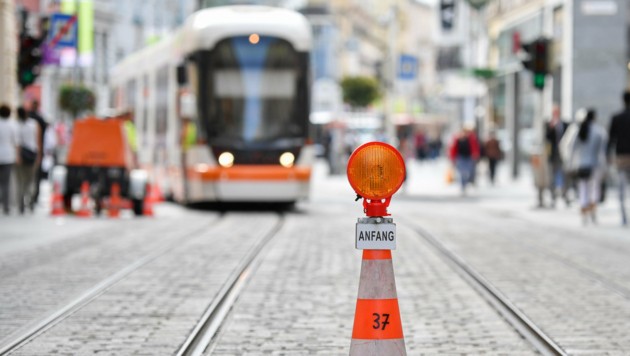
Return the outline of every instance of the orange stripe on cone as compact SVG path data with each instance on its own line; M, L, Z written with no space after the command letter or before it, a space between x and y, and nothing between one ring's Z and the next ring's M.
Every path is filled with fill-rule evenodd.
M403 332L398 303L398 299L358 299L357 302L352 337L354 339L403 339Z
M390 260L392 259L391 250L363 250L363 260L384 260L388 259Z

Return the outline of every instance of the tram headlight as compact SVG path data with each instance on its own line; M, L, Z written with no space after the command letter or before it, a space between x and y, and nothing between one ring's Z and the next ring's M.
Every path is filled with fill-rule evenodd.
M228 152L224 152L220 154L218 158L218 162L222 167L227 168L232 167L234 163L234 156L232 153Z
M295 156L290 152L286 152L281 155L279 160L280 164L284 167L289 168L293 166L295 160Z

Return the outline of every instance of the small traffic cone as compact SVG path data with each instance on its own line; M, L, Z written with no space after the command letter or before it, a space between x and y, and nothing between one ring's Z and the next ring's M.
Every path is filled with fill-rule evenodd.
M391 254L391 250L364 250L363 254L359 288L350 351L350 356L375 356L379 355L398 356L406 355L406 351L398 302Z
M92 216L92 212L89 206L89 183L86 181L84 181L81 186L81 191L80 189L81 197L81 206L79 210L76 214L76 216L81 217L90 217Z
M143 216L154 216L153 207L152 208L153 203L153 199L151 197L151 185L147 184L146 192L143 204Z
M159 184L155 184L151 185L151 199L153 203L157 203L165 201L164 200L163 196L160 189Z
M64 200L59 187L59 183L54 183L53 187L53 191L51 199L51 216L64 216L65 214L64 204Z
M120 210L122 202L120 195L120 185L116 182L112 184L110 191L110 196L108 208L108 216L111 218L118 218L120 215Z

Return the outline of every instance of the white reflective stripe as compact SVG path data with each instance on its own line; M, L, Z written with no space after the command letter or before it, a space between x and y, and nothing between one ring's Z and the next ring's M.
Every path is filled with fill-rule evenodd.
M395 280L392 261L390 258L386 260L363 260L361 269L358 299L397 299Z
M390 356L406 356L406 352L404 339L389 339L373 340L351 339L350 356L381 356L385 355Z

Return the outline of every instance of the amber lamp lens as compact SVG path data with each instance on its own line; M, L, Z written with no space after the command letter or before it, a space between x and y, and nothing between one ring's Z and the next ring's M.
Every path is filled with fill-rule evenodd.
M350 184L356 192L364 198L373 199L384 199L390 197L399 189L403 182L405 177L405 168L404 161L398 151L390 145L380 142L369 142L359 147L354 151L349 160L347 169L347 173Z

